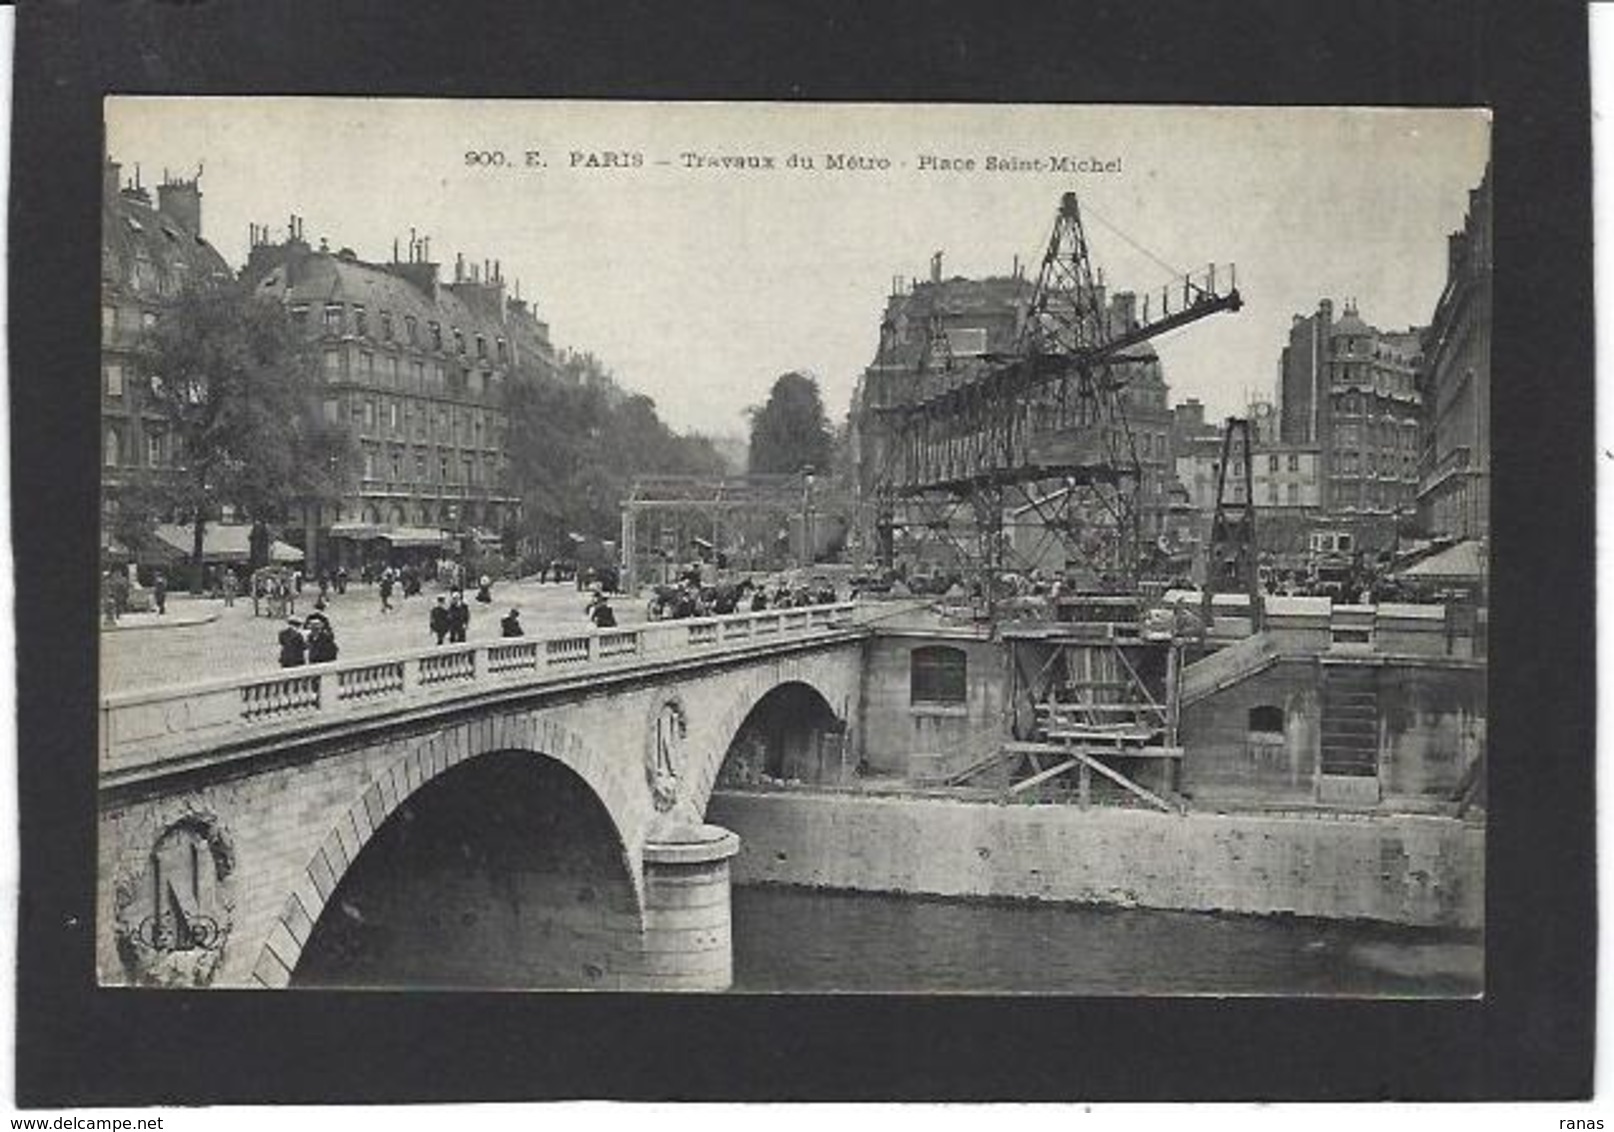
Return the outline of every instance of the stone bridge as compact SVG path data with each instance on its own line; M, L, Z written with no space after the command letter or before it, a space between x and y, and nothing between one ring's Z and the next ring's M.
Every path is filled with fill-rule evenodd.
M729 753L745 748L783 777L782 760L850 758L865 636L852 604L837 604L418 651L301 668L273 675L105 697L101 705L99 829L98 966L102 984L276 988L303 985L722 989L732 980L727 860L739 846L734 834L702 822L707 802Z

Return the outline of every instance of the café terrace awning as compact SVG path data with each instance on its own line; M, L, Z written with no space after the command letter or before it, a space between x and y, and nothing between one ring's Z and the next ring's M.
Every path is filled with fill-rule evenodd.
M204 527L203 563L244 563L250 560L250 526L245 524L208 524ZM184 559L189 559L194 543L193 528L187 524L159 524L154 532L158 540L175 550ZM305 558L303 552L290 544L277 540L272 542L269 551L270 561L283 563L300 562Z

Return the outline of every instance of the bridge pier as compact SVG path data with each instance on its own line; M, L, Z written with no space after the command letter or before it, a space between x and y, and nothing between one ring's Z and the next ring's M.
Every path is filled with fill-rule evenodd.
M739 850L738 836L716 825L675 825L652 834L643 847L644 897L642 947L638 969L624 973L623 990L650 990L722 991L731 986L733 975L729 861Z

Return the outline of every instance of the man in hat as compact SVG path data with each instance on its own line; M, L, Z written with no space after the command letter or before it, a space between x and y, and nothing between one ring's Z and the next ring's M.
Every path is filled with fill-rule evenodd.
M429 614L429 626L436 639L436 644L441 645L447 636L450 627L448 610L445 606L445 598L439 594Z
M447 612L448 616L449 637L450 643L462 643L466 641L469 618L469 607L465 604L462 591L456 590L452 594Z
M299 621L295 618L289 618L280 633L278 639L280 649L279 660L281 667L286 668L301 666L305 663L307 646Z
M519 619L519 608L512 608L508 614L500 620L502 638L514 638L524 636L524 630Z
M588 611L590 619L597 628L611 628L616 626L616 619L607 596L602 592L596 590L590 604Z

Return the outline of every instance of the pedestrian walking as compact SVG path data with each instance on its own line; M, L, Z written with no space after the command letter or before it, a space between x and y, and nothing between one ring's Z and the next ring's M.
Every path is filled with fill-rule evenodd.
M285 668L301 666L305 663L307 644L298 619L290 618L278 636L280 667Z
M163 572L159 569L155 574L153 584L153 601L156 611L160 615L165 614L165 610L167 587L167 581Z
M391 612L393 608L391 602L394 584L390 569L383 572L379 584L379 591L381 603L381 610L383 614Z
M524 630L519 619L519 609L513 608L500 622L502 638L515 638L524 636Z
M334 577L336 592L340 595L345 595L347 588L349 577L349 572L345 566L339 566Z
M449 638L451 643L461 643L466 642L469 618L469 607L464 603L462 591L454 591L448 608L449 626Z
M484 574L479 578L479 587L476 595L476 599L479 603L486 604L491 604L491 590L490 592L491 581L488 575Z
M596 628L611 628L616 626L616 619L608 598L604 593L596 592L588 608L588 615Z
M222 570L222 590L224 603L227 608L233 607L238 589L238 581L234 569L227 566Z
M442 596L438 596L435 603L430 612L429 621L430 631L434 634L437 646L443 644L450 627L448 611L444 604L445 600Z

